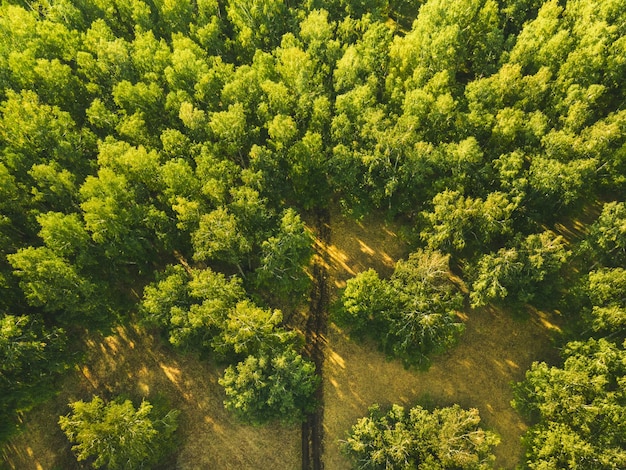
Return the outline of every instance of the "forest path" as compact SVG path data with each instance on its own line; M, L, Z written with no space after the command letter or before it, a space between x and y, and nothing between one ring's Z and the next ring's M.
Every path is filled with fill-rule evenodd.
M329 260L327 247L330 243L331 230L330 225L330 212L326 210L318 210L315 215L316 246L317 250L313 263L313 287L310 302L309 315L307 319L305 332L307 353L316 366L316 371L321 380L323 375L325 337L327 330L329 299L328 270ZM319 470L323 469L322 453L324 410L323 389L322 380L317 390L315 396L318 406L315 412L310 414L302 425L302 470Z

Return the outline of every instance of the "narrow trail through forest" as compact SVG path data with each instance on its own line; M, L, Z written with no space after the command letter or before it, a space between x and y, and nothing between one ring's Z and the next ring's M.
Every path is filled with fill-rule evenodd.
M309 314L306 325L306 351L316 367L316 371L321 381L315 395L318 405L316 411L310 414L302 425L302 470L319 470L323 468L322 459L323 421L324 409L322 375L323 369L325 336L327 329L329 298L327 251L319 250L314 260L313 271L313 287L311 295ZM322 246L327 246L330 242L330 212L324 209L316 212L315 217L316 230L318 239Z

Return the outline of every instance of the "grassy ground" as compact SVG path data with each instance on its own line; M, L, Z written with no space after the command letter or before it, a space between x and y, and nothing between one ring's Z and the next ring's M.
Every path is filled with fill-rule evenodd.
M358 418L367 414L368 407L375 403L386 405L397 402L409 407L417 403L444 406L457 403L467 408L478 408L485 426L497 432L501 438L501 443L496 449L497 467L513 469L522 455L520 436L528 427L510 406L512 397L510 381L520 381L533 361L553 358L556 352L551 348L550 334L558 328L547 314L534 311L528 321L514 320L510 314L490 309L480 309L467 312L462 316L466 329L457 347L436 358L428 371L405 370L399 361L388 361L378 352L374 344L356 344L335 326L331 326L327 339L326 358L324 372L325 431L324 458L326 468L336 470L351 468L339 451L338 442L346 436L346 432ZM330 271L337 287L343 287L347 278L371 266L383 274L390 274L395 260L407 255L407 249L390 226L381 226L371 219L358 223L335 217L329 251L332 262Z
M146 333L120 327L112 337L88 339L89 356L86 362L67 379L62 392L58 398L28 415L24 432L2 451L8 468L19 470L47 470L57 468L65 470L84 468L75 463L66 440L56 424L59 415L68 412L67 402L78 399L90 399L94 393L107 397L121 393L133 397L145 397L149 400L168 399L172 407L181 410L179 433L182 444L177 458L170 468L183 470L202 469L258 469L261 461L269 468L280 470L292 470L298 467L300 460L300 426L288 427L275 426L255 427L239 424L223 407L224 394L217 381L221 369L214 365L187 355L176 354L159 340Z
M217 381L221 369L212 363L176 353L159 339L143 331L121 327L107 338L95 336L86 340L89 352L84 364L66 378L59 397L28 414L25 420L25 431L2 450L5 466L16 470L55 469L71 470L81 468L74 460L67 441L57 426L58 415L68 413L67 402L79 399L89 399L96 393L106 397L122 393L132 397L152 399L165 396L172 406L182 411L180 421L181 451L169 468L187 469L239 470L264 468L292 470L300 468L300 427L250 427L239 423L223 409L224 394ZM374 345L353 343L342 331L331 325L326 340L324 374L324 438L323 461L327 470L349 469L348 463L339 452L338 442L357 419L365 415L370 404L400 403L410 406L416 403L447 405L454 403L478 408L486 426L500 434L502 442L496 451L499 467L514 468L522 452L518 439L527 426L510 406L511 394L509 382L520 380L532 361L554 357L548 336L556 327L545 313L534 312L528 321L516 321L504 312L481 308L464 314L466 330L458 346L435 360L428 371L405 370L398 361L388 361L377 352ZM373 218L357 223L335 214L332 219L331 244L327 247L332 288L344 287L346 279L367 268L374 267L383 275L391 274L395 260L407 256L408 250L393 228Z

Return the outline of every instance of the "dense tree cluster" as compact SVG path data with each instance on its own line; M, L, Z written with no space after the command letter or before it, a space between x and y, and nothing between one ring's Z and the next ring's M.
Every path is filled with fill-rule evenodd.
M160 327L174 346L209 351L228 363L223 379L229 407L257 422L292 413L298 419L309 410L314 372L287 320L305 302L311 286L306 268L312 256L312 236L304 222L334 204L355 217L376 210L403 222L414 255L399 263L390 280L368 270L349 282L343 298L344 317L356 335L377 330L383 350L410 363L424 363L427 353L450 346L460 329L453 314L460 300L447 275L449 263L467 287L473 308L493 303L517 309L567 298L562 309L579 329L578 342L564 348L564 363L552 372L588 368L594 383L606 380L606 400L618 416L625 404L614 396L620 370L593 372L592 364L575 358L623 353L625 307L622 290L626 265L625 146L626 6L622 0L388 0L282 2L278 0L4 0L0 8L0 414L2 432L51 388L54 376L72 363L72 333L127 320L138 303L130 293L145 288L139 309L146 321ZM543 410L540 398L519 396L540 424L529 433L529 463L539 467L551 441L544 430L567 425ZM561 237L558 226L602 205L581 243ZM594 433L578 417L569 442L586 442ZM556 383L551 382L538 364L529 373L528 383L541 382L546 391ZM589 443L588 456L620 440ZM275 385L287 377L286 395ZM591 394L584 394L586 407L595 406Z

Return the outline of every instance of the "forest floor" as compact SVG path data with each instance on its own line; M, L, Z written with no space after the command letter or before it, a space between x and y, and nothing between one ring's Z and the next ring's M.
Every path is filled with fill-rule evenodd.
M178 432L181 443L176 461L168 469L255 469L292 470L300 468L304 462L300 426L274 426L254 427L241 424L223 408L224 392L217 382L221 370L219 366L189 354L177 353L154 334L133 327L119 327L109 336L92 335L85 340L88 352L80 367L64 378L59 396L25 415L24 431L1 450L5 468L24 470L87 469L75 462L68 443L57 424L58 416L68 412L68 402L98 394L106 398L118 394L155 401L166 399L172 407L182 410ZM486 308L466 311L461 317L467 327L457 346L434 359L428 371L406 370L399 361L389 361L377 351L375 345L355 343L330 322L318 339L323 357L323 389L322 442L316 443L324 469L332 470L349 469L349 463L340 453L338 444L358 418L366 415L369 406L375 403L383 405L398 403L408 406L416 404L444 406L454 403L479 409L484 425L498 433L502 442L495 450L498 467L513 469L522 455L520 437L528 426L510 406L512 393L509 382L522 380L525 372L534 360L556 360L556 352L552 346L550 335L559 328L550 314L534 311L523 321L504 312ZM357 222L335 213L331 215L330 235L326 242L318 245L327 275L328 299L331 303L347 279L371 266L384 276L391 274L395 261L408 255L408 247L397 234L397 228L373 217Z

